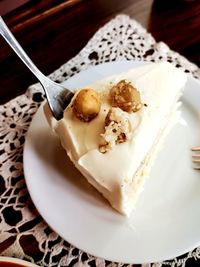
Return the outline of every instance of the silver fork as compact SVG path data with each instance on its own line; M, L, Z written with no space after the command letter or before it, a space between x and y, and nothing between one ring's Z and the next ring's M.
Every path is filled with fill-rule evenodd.
M59 84L56 83L51 80L42 73L35 65L20 45L6 25L1 16L0 17L0 33L11 47L25 64L32 72L37 78L41 84L45 92L48 103L54 117L58 120L62 118L64 109L67 107L74 94L68 89Z
M196 147L191 148L192 153L193 151L192 157L192 161L194 164L193 168L199 170L200 170L200 146L196 146Z

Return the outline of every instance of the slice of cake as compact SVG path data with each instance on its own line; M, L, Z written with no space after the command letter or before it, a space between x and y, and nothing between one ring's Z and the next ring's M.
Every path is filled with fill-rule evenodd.
M168 63L152 63L139 68L135 68L121 74L112 76L77 90L69 106L65 109L63 119L56 121L52 116L46 104L45 109L45 114L51 126L60 138L63 148L66 150L67 154L76 167L84 176L110 203L116 210L125 215L129 216L142 189L145 180L149 173L150 168L163 138L177 119L177 113L178 101L182 90L186 82L186 75L181 71Z

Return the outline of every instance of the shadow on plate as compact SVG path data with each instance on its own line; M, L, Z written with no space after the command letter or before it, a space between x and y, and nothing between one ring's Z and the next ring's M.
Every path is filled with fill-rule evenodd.
M91 202L95 202L95 205L103 206L110 210L114 211L109 204L95 188L89 184L79 171L76 169L74 165L70 160L65 151L62 147L58 138L55 134L53 134L49 128L44 127L39 131L34 131L34 138L31 139L32 143L31 145L40 159L45 165L51 172L51 178L48 179L54 179L61 184L65 185L65 182L69 183L77 193L81 197ZM54 177L54 173L56 174Z

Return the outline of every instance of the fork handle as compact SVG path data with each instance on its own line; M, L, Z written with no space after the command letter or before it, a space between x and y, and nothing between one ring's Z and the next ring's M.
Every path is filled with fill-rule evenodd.
M26 65L30 70L43 85L47 79L43 74L35 65L26 53L8 28L1 16L0 17L0 33L7 42L12 48L15 52Z

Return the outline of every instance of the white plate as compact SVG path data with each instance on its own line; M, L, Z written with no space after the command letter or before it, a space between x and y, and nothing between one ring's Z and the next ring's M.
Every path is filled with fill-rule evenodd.
M184 253L200 245L200 173L192 169L190 147L200 144L200 126L199 122L200 110L200 83L189 77L183 97L182 114L183 119L175 126L167 137L164 148L159 154L146 183L145 188L130 219L123 216L114 211L102 197L83 179L81 175L73 166L67 158L57 139L51 132L44 117L42 108L39 109L32 122L27 135L24 150L24 171L29 192L39 212L51 227L66 240L77 247L91 254L108 260L127 263L140 263L160 261L172 258ZM118 73L145 63L139 62L114 62L100 65L87 70L71 78L65 83L67 87L74 88L81 87L111 74Z
M0 256L0 264L2 267L2 263L9 263L18 264L14 266L18 266L19 264L19 267L21 266L28 267L39 267L39 266L34 264L30 262L15 258L10 257L6 257Z

